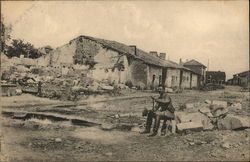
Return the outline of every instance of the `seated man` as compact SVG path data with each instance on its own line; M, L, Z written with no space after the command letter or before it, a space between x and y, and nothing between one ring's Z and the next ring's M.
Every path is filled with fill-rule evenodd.
M141 133L150 133L150 130L152 123L153 118L155 118L154 126L153 129L153 133L150 135L148 136L154 136L157 134L160 123L160 120L164 120L163 125L161 131L163 136L164 134L165 136L166 128L166 121L169 120L174 120L174 112L175 110L172 104L171 99L165 92L163 87L159 87L158 92L159 90L160 96L161 97L154 99L156 98L152 98L155 100L152 102L156 102L156 104L153 108L153 109L148 111L147 116L146 126L144 131ZM142 115L145 115L145 111L144 114Z

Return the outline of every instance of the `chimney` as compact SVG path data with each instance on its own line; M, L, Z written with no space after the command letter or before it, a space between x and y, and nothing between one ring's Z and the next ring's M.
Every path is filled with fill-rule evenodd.
M157 57L158 57L157 51L150 51L149 53Z
M134 45L130 45L129 47L133 50L135 56L136 54L137 56L137 47Z
M166 60L166 53L160 53L159 56L159 58L164 59L162 60Z
M180 58L179 62L179 66L180 65L184 64L182 62L182 58Z

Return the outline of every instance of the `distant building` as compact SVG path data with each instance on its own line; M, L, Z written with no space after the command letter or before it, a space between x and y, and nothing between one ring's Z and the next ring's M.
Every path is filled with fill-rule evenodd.
M206 78L205 76L206 80L206 83L221 84L225 84L226 78L226 76L225 72L217 71L206 71Z
M197 74L198 74L198 86L200 86L204 85L205 81L205 74L206 66L199 62L193 59L191 60L184 63L183 62L183 66L190 69Z
M246 71L239 73L233 75L233 78L228 80L228 84L233 85L245 86L249 86L250 84L250 70L248 71Z

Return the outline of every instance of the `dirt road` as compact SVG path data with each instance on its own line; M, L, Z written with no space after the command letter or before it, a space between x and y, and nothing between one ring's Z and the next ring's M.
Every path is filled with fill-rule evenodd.
M4 110L9 111L22 111L56 115L68 118L75 118L102 124L93 126L75 124L69 121L57 121L55 120L31 118L23 120L10 118L3 115L1 117L1 161L81 161L100 160L98 161L117 160L182 161L187 160L191 161L210 160L214 161L221 160L249 160L250 136L250 129L237 131L225 130L219 130L196 132L191 132L187 134L170 134L164 137L158 136L151 138L138 133L140 125L144 122L145 118L141 117L141 113L144 108L150 108L152 105L150 94L140 97L124 97L117 100L112 100L96 102L81 102L84 104L77 104L73 106L66 106L58 101L50 102L57 106L43 105L44 100L35 106L17 107L9 107L5 104ZM207 92L195 91L188 91L178 94L171 94L174 106L178 109L185 103L203 101L206 99L217 99L232 102L241 102L243 107L241 112L234 112L250 116L249 101L248 93L239 92L239 88L235 87L228 87L224 90ZM115 114L130 114L125 117L115 118ZM24 105L28 104L24 99L19 101ZM20 105L18 99L12 99L17 102L14 104Z

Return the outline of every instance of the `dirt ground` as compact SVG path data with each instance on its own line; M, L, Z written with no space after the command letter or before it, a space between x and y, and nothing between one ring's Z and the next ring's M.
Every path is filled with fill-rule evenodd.
M140 127L146 119L140 115L143 109L152 107L152 101L149 97L156 94L149 92L133 92L135 93L123 96L108 98L101 96L92 97L85 101L71 102L64 102L35 97L25 94L21 96L1 97L2 109L4 111L20 112L21 111L51 115L74 119L82 119L100 124L94 126L74 124L68 121L55 121L57 120L31 118L24 120L10 118L2 114L1 119L1 161L105 161L112 160L119 161L123 160L134 161L216 161L221 160L232 161L250 161L250 155L249 151L250 145L250 129L240 130L236 131L230 130L219 130L196 132L189 132L185 134L169 134L163 137L159 135L152 137L139 134ZM241 92L239 87L228 86L223 90L205 92L203 91L187 90L182 93L176 94L170 94L177 111L183 104L201 101L207 99L214 100L213 99L231 102L238 102L242 103L242 110L233 112L232 113L250 116L249 99L249 93L245 92ZM114 118L118 114L130 114L119 118Z

